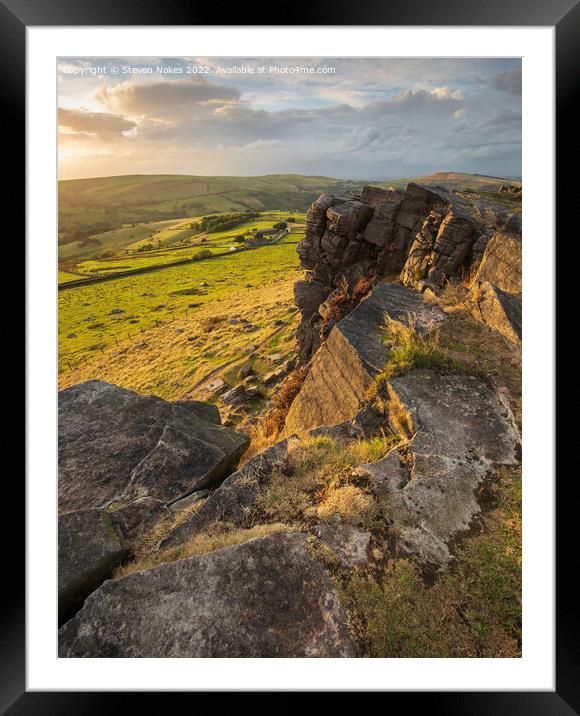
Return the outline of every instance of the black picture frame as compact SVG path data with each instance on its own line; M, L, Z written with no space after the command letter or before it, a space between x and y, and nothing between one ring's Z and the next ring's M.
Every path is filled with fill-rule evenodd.
M407 3L387 0L359 0L356 4L345 0L312 0L307 4L284 5L283 25L422 26L555 26L556 39L557 218L560 229L577 203L575 182L569 180L577 171L576 115L572 110L579 79L580 4L575 0L460 0L413 0ZM191 25L259 26L277 24L258 7L240 3L227 8L189 0L101 0L94 2L75 0L0 0L0 53L3 71L2 101L5 136L19 138L24 146L25 98L26 28L30 26ZM580 673L578 655L580 640L575 569L562 551L557 560L556 593L556 692L401 692L389 694L389 706L402 695L414 706L448 714L580 714ZM135 707L136 693L28 692L25 687L25 565L24 521L4 553L5 605L0 614L0 710L13 716L24 714L102 714ZM576 544L574 505L566 484L557 494L557 540L559 545ZM13 479L4 481L4 503L17 515L14 505L23 504L23 484ZM25 215L23 184L13 180L4 198ZM159 703L157 694L146 694L149 709ZM12 177L23 170L16 163L10 169Z

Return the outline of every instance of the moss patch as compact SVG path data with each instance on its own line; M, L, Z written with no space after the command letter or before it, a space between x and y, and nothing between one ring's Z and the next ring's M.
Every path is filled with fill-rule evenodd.
M352 633L365 657L517 657L521 655L521 475L518 467L496 471L491 482L491 492L497 506L484 517L481 533L459 545L454 566L430 586L425 583L419 569L411 560L395 559L377 566L336 577L349 617Z

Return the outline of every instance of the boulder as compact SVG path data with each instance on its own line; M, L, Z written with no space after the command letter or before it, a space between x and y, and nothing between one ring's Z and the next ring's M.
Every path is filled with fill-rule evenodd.
M246 436L201 418L189 409L152 396L142 396L102 381L93 380L66 388L59 393L59 511L66 511L104 506L113 502L127 503L146 496L168 503L216 483L233 470L249 442Z
M293 658L314 657L331 658L356 656L345 623L345 615L332 582L321 564L309 554L307 535L279 533L267 537L128 575L117 581L108 581L86 601L84 608L59 631L59 657L232 658Z
M222 394L221 398L222 402L226 405L237 405L245 402L246 398L246 390L244 385L241 384L233 388Z
M468 297L467 304L473 316L493 330L498 332L512 343L520 345L522 337L522 308L520 296L504 292L496 286L486 281L481 281L474 284Z
M367 391L376 377L383 370L388 358L388 348L384 345L382 328L386 315L395 320L407 323L411 314L415 317L418 328L424 327L443 319L443 314L437 307L426 305L419 294L398 284L379 283L370 293L352 312L333 327L326 341L311 361L311 367L302 387L292 404L285 421L284 435L303 432L320 426L331 425L353 418L361 408Z
M84 600L112 574L113 569L121 563L128 555L124 536L106 511L102 510L83 510L60 515L58 523L58 599L59 625L72 617L82 606Z
M505 401L474 377L417 370L391 380L388 386L388 415L392 431L403 432L412 440L400 450L394 449L382 460L360 467L368 475L378 499L384 502L388 515L394 522L399 552L415 556L422 563L442 568L451 560L449 543L459 533L467 531L481 510L475 491L494 465L518 465L520 457L520 439Z
M249 363L246 364L240 368L239 375L242 378L247 378L253 374L254 370L251 364Z
M287 458L289 440L287 439L272 445L256 455L230 476L212 493L204 503L190 518L173 529L159 543L158 548L163 549L176 546L183 543L215 522L227 522L231 524L244 526L258 497L261 484L270 474L275 467L283 465Z

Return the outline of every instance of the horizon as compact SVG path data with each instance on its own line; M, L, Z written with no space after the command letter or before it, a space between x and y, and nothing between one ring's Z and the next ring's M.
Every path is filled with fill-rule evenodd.
M303 174L295 172L270 172L266 174L208 174L204 175L183 173L159 172L150 173L146 172L122 174L111 174L84 176L77 177L70 179L59 178L58 182L71 181L83 181L95 179L111 179L125 177L184 177L205 179L224 178L258 178L282 176L292 176L312 178L330 179L343 181L362 182L377 182L411 180L431 177L440 174L453 174L469 176L478 176L493 179L506 179L522 181L521 175L502 175L486 174L482 172L466 172L451 170L436 170L429 174L408 176L393 176L355 177L350 176L342 177L319 174Z
M236 176L267 176L275 173L369 181L424 176L440 171L437 167L452 164L455 172L507 178L521 175L521 60L512 58L370 58L124 58L68 58L59 60L58 83L59 127L59 178L63 180L135 175ZM303 74L289 72L304 66L310 71Z

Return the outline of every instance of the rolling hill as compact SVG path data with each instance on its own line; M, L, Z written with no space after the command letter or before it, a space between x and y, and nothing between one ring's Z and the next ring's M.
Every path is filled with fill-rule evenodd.
M346 191L358 188L363 183L315 176L277 175L257 177L205 177L178 175L134 175L59 181L59 243L86 242L90 237L129 225L156 222L166 219L177 219L206 214L231 211L286 209L290 210L303 210L325 190Z
M395 179L376 182L370 182L382 186L393 186L404 188L409 181L413 181L417 183L429 186L442 186L450 190L457 190L461 191L472 190L479 192L496 192L502 184L508 183L514 185L521 186L521 181L516 179L495 177L477 174L470 174L458 172L437 172L429 175L416 177L409 179Z
M316 176L278 174L254 177L165 175L135 175L59 181L59 259L68 262L101 254L105 251L118 251L136 247L155 238L172 244L190 234L189 223L202 215L224 212L265 211L304 211L322 192L346 192L359 190L367 182ZM452 190L471 190L495 194L502 183L521 185L518 180L455 172L439 172L427 176L384 180L369 182L379 186L392 186L404 188L410 180L426 185L440 185Z

